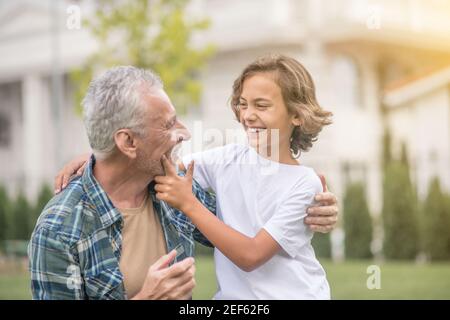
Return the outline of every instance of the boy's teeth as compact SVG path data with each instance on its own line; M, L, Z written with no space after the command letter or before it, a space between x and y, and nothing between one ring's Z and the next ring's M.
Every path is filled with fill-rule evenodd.
M249 132L254 133L260 132L266 129L261 128L248 128Z

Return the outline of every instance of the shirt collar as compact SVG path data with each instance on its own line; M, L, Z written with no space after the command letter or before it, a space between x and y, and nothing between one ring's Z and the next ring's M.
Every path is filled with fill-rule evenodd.
M85 169L82 177L82 181L83 187L87 195L90 199L95 207L96 210L99 214L103 227L106 227L111 225L115 222L122 219L122 216L118 209L115 208L112 202L107 195L96 179L93 174L93 168L97 159L92 155Z

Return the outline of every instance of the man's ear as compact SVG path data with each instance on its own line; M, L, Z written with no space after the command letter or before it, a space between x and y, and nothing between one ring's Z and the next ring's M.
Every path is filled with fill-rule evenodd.
M134 159L136 158L136 136L131 130L127 129L121 129L117 131L116 131L114 135L114 138L116 146L118 150L129 158Z

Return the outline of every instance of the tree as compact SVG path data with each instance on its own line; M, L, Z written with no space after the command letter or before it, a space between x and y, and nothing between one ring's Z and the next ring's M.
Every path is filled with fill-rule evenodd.
M386 129L383 136L382 141L382 148L383 146L382 152L382 156L381 160L383 172L384 171L386 170L388 164L392 162L393 158L392 157L391 147L392 141L390 131Z
M10 203L6 189L2 186L0 186L0 253L4 248L4 242L8 237L7 238L8 219L10 215Z
M407 148L405 143L402 143L401 147L400 162L405 165L408 170L409 173L410 171L410 164L409 162Z
M420 239L418 219L418 203L416 191L410 178L410 171L406 145L402 144L400 160L394 159L392 155L391 146L392 141L390 133L387 129L382 139L383 150L381 162L383 171L383 204L382 213L384 237L383 244L383 251L386 258L391 259L412 259L416 257L420 247Z
M311 242L315 252L316 256L320 258L331 258L331 244L330 233L324 234L316 232L313 237L312 242Z
M29 240L31 235L29 223L29 219L31 212L32 214L32 209L27 200L23 192L21 190L15 202L13 207L11 220L12 224L11 227L13 231L12 234L12 239L17 240Z
M367 202L364 187L362 183L352 183L347 186L344 198L344 210L343 214L344 218L345 246L345 254L346 258L366 259L372 258L371 245L373 232L372 221Z
M38 196L36 205L33 211L33 215L31 217L31 226L35 225L41 213L46 205L50 200L53 196L53 193L51 189L48 184L44 184L41 188L39 193Z
M384 230L383 252L386 258L391 259L414 259L419 249L419 231L418 227L417 200L416 194L410 179L408 168L405 164L400 161L393 161L386 167L383 185L383 203L382 214Z
M189 107L198 105L201 95L201 84L199 80L200 74L207 60L215 50L211 44L201 48L194 48L191 39L194 33L206 29L210 23L207 19L188 20L185 14L185 10L188 0L139 0L129 1L101 0L93 18L84 22L99 43L99 51L87 59L86 63L79 69L74 71L71 76L75 86L75 95L76 105L80 106L81 101L94 74L103 69L118 65L131 65L156 71L160 76L164 84L165 89L179 113L184 113Z
M423 248L428 257L432 260L439 260L450 259L450 205L449 200L442 191L440 187L439 179L436 177L431 181L427 197L423 207L423 239Z

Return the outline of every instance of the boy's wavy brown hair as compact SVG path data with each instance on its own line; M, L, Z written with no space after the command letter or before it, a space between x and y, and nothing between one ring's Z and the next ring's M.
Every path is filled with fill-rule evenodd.
M279 54L270 54L259 58L255 61L247 66L235 81L232 88L231 106L239 122L239 100L242 93L244 81L249 77L259 73L269 73L274 76L275 81L281 89L284 102L290 114L297 114L302 124L292 131L290 146L293 157L298 157L301 151L308 151L324 126L332 123L332 113L321 108L317 101L315 91L315 86L311 76L302 64L293 58Z

